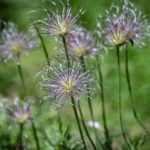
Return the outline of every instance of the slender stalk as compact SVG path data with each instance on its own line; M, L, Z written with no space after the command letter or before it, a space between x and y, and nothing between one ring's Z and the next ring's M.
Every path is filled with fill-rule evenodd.
M65 53L68 65L68 69L70 66L70 61L68 52L67 45L66 41L65 36L61 36L62 38L63 46L64 44Z
M92 118L93 124L94 122L94 118L92 106L90 95L89 91L89 87L87 85L88 98L88 103L90 111L90 113ZM86 67L85 63L84 58L82 55L81 58L80 58L83 69L84 72L86 72Z
M94 125L94 117L92 105L89 91L89 87L87 85L87 91L88 95L87 93L88 104L90 112L90 114ZM86 67L85 63L84 58L82 55L80 59L83 69L83 71L86 72ZM93 126L96 138L97 138L97 135L95 127Z
M102 106L101 104L102 108L102 114L103 124L105 132L105 134L106 144L105 144L107 149L110 150L112 150L111 143L111 141L108 128L107 125L106 113L105 106L105 101L104 92L103 81L103 77L101 69L101 65L98 55L97 58L97 65L99 77L99 84L101 89L101 93L100 97L101 95Z
M84 129L87 136L94 150L96 150L96 147L92 139L93 138L91 138L85 123L83 115L79 101L78 100L78 105L79 111L81 118Z
M128 139L125 134L123 124L122 115L122 111L121 96L121 70L120 59L120 55L119 46L116 47L117 61L118 67L119 81L119 103L118 101L119 109L119 118L120 124L122 135L126 144L127 145L129 149L131 149L129 140Z
M20 128L19 139L19 150L24 150L23 139L23 130L24 124L20 124Z
M19 56L16 61L16 63L18 71L21 81L23 89L26 90L24 78L21 65Z
M40 150L40 146L38 137L37 132L37 130L33 121L30 123L32 124L32 128L35 141L37 149L38 150Z
M77 111L75 101L73 97L71 96L72 107L74 112L75 117L77 122L78 127L81 138L84 145L84 149L87 150L87 149L85 141L81 127L78 114Z
M130 99L132 109L135 120L137 121L140 126L144 129L146 133L150 135L149 131L148 131L139 118L137 114L137 113L133 99L132 93L132 89L131 84L129 71L128 60L128 48L126 44L125 55L125 64L126 78L128 86L128 88Z
M40 40L43 51L45 55L46 60L48 65L50 65L50 63L48 53L46 46L44 42L44 40L41 34L40 33L39 29L34 25L34 27L36 30L38 36Z
M57 115L58 117L59 130L61 134L63 133L62 124L62 122L59 110L58 111Z

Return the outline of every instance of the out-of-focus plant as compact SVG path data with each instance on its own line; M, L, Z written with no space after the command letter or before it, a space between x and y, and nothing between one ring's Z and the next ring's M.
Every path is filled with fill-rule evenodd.
M70 32L69 33L66 37L67 44L68 50L69 55L70 55L75 58L81 59L81 57L93 57L93 59L95 55L98 50L98 47L97 49L96 44L93 37L92 38L92 34L84 28L78 27L75 28Z
M37 134L37 130L34 123L33 119L32 110L33 105L30 101L29 103L29 98L25 99L25 101L20 100L18 97L14 97L16 98L5 99L1 100L1 108L3 111L8 117L14 121L14 123L18 124L20 129L17 139L16 144L15 144L17 149L18 147L20 150L24 150L26 146L24 142L24 127L26 123L30 121L31 123L33 133L37 148L37 150L41 149L40 148L39 142Z
M0 56L6 63L8 60L12 60L12 59L16 61L16 64L18 69L22 84L22 85L25 90L25 83L21 66L20 60L20 56L23 54L27 54L32 49L35 47L37 47L37 42L35 34L28 32L30 31L23 32L19 32L15 24L11 22L7 23L5 23L5 27L2 32L1 34L0 51Z

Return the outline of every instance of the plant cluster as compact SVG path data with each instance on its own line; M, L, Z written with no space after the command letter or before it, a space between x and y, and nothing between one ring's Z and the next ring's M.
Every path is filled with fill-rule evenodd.
M57 1L62 4L62 9L56 9L52 11L45 9L46 15L44 19L39 19L32 22L32 26L28 31L20 32L14 23L10 22L3 22L4 28L0 34L1 38L0 43L0 56L2 61L6 62L11 60L16 61L16 63L22 84L22 87L24 91L23 98L19 97L18 98L6 99L1 100L1 109L19 125L19 132L14 147L9 149L15 149L24 150L28 148L24 138L24 127L27 122L31 122L31 125L35 141L37 150L43 149L41 144L43 139L38 139L38 131L36 127L32 111L33 103L31 103L25 97L28 96L20 59L23 54L27 53L41 45L46 59L47 63L36 76L37 83L36 86L44 93L39 100L49 100L59 109L67 102L69 102L74 114L80 136L79 143L75 144L74 140L70 134L69 128L63 132L62 126L63 126L60 113L57 117L61 136L63 137L59 144L52 144L53 148L67 150L72 149L76 150L80 149L89 150L117 150L121 149L128 150L137 150L149 137L149 132L138 116L135 106L130 78L128 62L128 45L136 46L137 45L144 45L144 39L149 37L149 25L146 18L132 3L127 0L124 0L120 5L112 4L109 10L107 10L105 15L98 18L94 33L90 31L78 24L78 19L82 13L74 15L68 1L65 3L61 1ZM107 122L105 95L103 80L103 73L101 67L101 51L112 48L116 50L116 56L118 71L118 115L120 126L120 133L123 139L119 146L115 146L113 134L110 129ZM123 119L122 102L122 97L121 93L122 87L122 81L120 59L121 50L125 51L125 64L126 78L129 94L129 99L134 117L137 122L144 130L145 134L138 138L134 139L127 135L125 131ZM95 121L93 105L92 104L94 95L98 95L101 101L101 105L103 126L103 136L100 136L97 127L97 122ZM60 51L60 54L52 59L50 58L42 36L56 36ZM91 120L88 125L92 127L94 132L95 140L90 132L84 117L84 112L82 108L81 101L82 98L87 99L88 108L90 113ZM95 70L92 70L89 66L89 61L91 58L94 62L98 76L95 75ZM52 1L52 3L56 8L58 4ZM96 83L97 79L100 82Z

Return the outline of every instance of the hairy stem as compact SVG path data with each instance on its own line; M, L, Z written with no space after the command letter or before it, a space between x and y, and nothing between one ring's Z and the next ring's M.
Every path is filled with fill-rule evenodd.
M94 126L94 117L92 105L90 95L89 88L87 85L87 89L88 95L87 93L88 104L90 111L91 116L93 123ZM86 67L85 63L84 58L82 55L81 58L80 58L83 69L84 72L86 72ZM95 129L95 128L93 125L94 129ZM95 132L96 134L96 131Z
M44 40L41 34L40 33L39 29L34 25L34 27L36 30L38 36L40 40L43 51L48 65L50 65L50 63L48 53L46 46L44 42Z
M128 86L128 88L130 99L131 104L133 113L135 119L138 123L145 131L146 133L150 135L149 131L148 131L139 118L137 114L137 113L134 103L132 93L132 89L131 84L129 71L128 60L128 48L126 44L125 55L125 64L126 78Z
M78 105L79 111L81 118L84 129L87 136L90 142L93 147L94 150L96 150L96 147L92 139L93 138L91 138L85 123L83 115L80 104L79 100L78 102Z
M68 70L70 67L70 61L67 47L65 36L61 36L62 38L63 46L64 44L65 53L68 65Z
M103 124L105 132L105 134L106 144L105 144L107 149L110 150L112 150L111 145L111 141L108 128L107 125L107 120L106 116L105 103L104 91L103 82L103 77L101 69L101 65L98 55L97 58L97 66L99 77L99 85L101 89L101 93L100 97L101 95L102 106L101 104L102 108L102 114Z
M23 130L24 124L20 124L20 128L19 139L19 150L24 150L23 139Z
M78 114L77 111L75 102L74 97L71 96L72 107L74 112L75 117L77 122L78 127L81 138L84 145L84 149L87 150L87 149L85 141L81 127Z
M37 130L33 121L30 123L32 124L32 128L35 141L37 149L38 150L40 150L40 146L38 137L37 132Z
M18 71L21 81L23 89L26 90L24 78L21 65L19 56L16 61L16 63Z
M121 70L120 59L120 55L119 46L116 47L117 61L118 67L119 81L119 103L118 101L119 109L119 118L120 124L122 135L126 144L127 145L129 149L131 149L129 140L128 139L125 134L123 124L122 115L122 111L121 96Z
M57 115L58 117L58 121L57 119L59 126L59 131L62 135L63 131L62 126L62 122L59 110L58 111Z

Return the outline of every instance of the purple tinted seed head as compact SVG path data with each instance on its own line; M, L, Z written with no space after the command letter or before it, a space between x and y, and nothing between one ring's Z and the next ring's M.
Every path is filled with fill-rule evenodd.
M82 68L83 67L78 64L73 63L69 69L68 70L67 65L63 65L59 63L58 64L57 66L53 65L50 65L52 66L46 68L46 71L44 68L44 74L46 73L46 75L44 75L42 74L43 79L39 83L40 88L44 91L48 92L47 98L51 99L56 100L56 104L61 105L65 103L68 98L69 100L71 96L77 98L80 96L78 95L87 95L87 86L91 91L91 86L93 81L89 72L83 72Z
M30 120L32 115L30 114L32 114L31 111L30 107L28 103L25 102L23 103L19 106L15 106L15 107L8 111L9 115L18 123L20 124L24 123L28 120Z
M15 98L3 99L1 101L3 108L2 108L4 112L6 112L7 115L16 122L20 124L22 124L31 119L32 119L32 115L31 104L30 105L29 101L23 101L18 98L19 97L13 97Z
M103 23L98 22L97 24L99 37L105 42L105 44L113 46L118 46L123 45L129 42L139 44L139 45L143 44L143 39L148 36L149 32L148 33L149 26L145 16L143 15L141 11L138 11L132 3L124 0L124 2L122 6L120 7L117 5L112 5L109 11L106 11L106 16L103 18L101 18L101 22Z
M45 9L47 17L43 20L40 20L39 22L41 25L40 29L43 34L50 35L58 35L63 36L70 32L76 25L75 25L77 20L77 16L73 16L72 13L71 8L66 8L61 11L62 12L57 11L53 12L48 12L50 11L46 10Z
M66 36L67 47L68 45L68 51L71 56L77 58L89 56L94 56L98 49L96 46L95 40L94 39L91 33L86 30L86 29L79 27L78 27L74 29Z
M6 26L4 30L2 31L1 36L2 39L0 45L0 56L6 61L10 59L15 59L21 55L21 54L29 52L32 48L36 47L38 42L37 41L35 38L35 34L34 33L24 32L18 32L16 27L13 22L9 22Z

